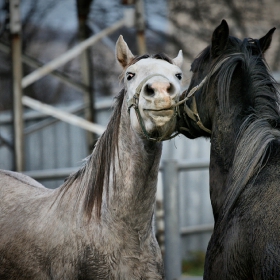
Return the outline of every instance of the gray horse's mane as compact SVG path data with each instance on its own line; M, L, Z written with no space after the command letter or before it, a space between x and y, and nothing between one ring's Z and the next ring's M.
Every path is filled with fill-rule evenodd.
M117 146L119 135L119 129L121 114L121 110L126 90L122 89L116 98L113 113L105 131L98 140L92 154L86 158L83 165L79 170L68 177L60 188L61 198L62 200L64 195L74 182L77 182L77 194L76 201L79 201L83 195L85 195L84 208L86 214L90 219L92 212L92 208L96 205L97 216L100 217L103 191L104 186L106 186L108 191L109 179L111 167L113 167L113 176L115 176L115 157L117 150Z
M222 66L216 77L216 81L218 86L218 96L219 104L222 114L230 111L229 90L233 75L235 70L240 71L239 73L243 78L243 86L246 90L246 96L245 100L246 104L243 108L246 108L243 116L244 120L238 133L235 143L236 147L230 176L228 178L227 184L231 185L230 192L226 197L226 201L224 205L224 214L229 213L250 179L255 179L269 158L270 147L272 142L280 138L280 131L279 94L278 85L270 74L266 63L258 45L258 40L246 39L241 43L237 38L235 43L235 38L231 38L233 46L237 43L240 45L240 52L230 57Z
M86 159L84 164L81 169L67 178L59 190L60 194L60 199L63 199L64 195L74 182L77 182L78 194L76 201L78 202L83 195L85 197L84 204L84 212L89 219L95 206L97 217L100 218L104 186L106 189L107 198L108 200L110 172L112 175L113 185L115 186L116 173L115 172L115 161L119 159L114 155L118 154L118 147L119 129L121 117L121 110L126 92L123 88L115 99L114 111L105 131L99 139L91 155ZM134 64L139 60L151 57L157 59L161 59L173 64L172 59L162 53L151 56L149 55L136 56L128 66ZM113 169L111 173L111 168Z

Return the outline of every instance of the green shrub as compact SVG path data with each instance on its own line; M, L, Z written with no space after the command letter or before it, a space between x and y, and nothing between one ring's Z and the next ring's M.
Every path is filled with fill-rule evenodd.
M203 274L204 266L205 252L199 251L191 251L193 252L188 252L190 253L190 257L187 261L185 258L182 262L182 271L184 274L196 276L202 276Z

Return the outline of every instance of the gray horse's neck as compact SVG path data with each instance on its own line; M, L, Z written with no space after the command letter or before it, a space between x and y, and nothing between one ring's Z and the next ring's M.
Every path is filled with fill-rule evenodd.
M61 212L70 214L64 218L71 220L75 217L78 224L83 223L97 225L99 220L101 226L106 224L111 226L113 224L120 225L124 231L130 228L139 232L148 232L151 226L155 203L158 172L162 148L162 143L148 141L137 132L132 129L130 119L125 101L123 102L120 114L120 120L117 125L107 128L107 136L115 139L109 145L117 145L116 149L108 149L108 142L99 141L92 154L83 168L71 177L61 189L56 192L55 197L60 197L54 204L61 208ZM95 182L98 166L97 164L101 164L105 173L109 172L108 176L109 180L104 180L104 184L96 187L102 188L101 206L100 217L97 212L98 204L94 204L93 208L90 209L92 222L88 220L85 208L85 201L95 198L87 191L94 187L93 184ZM69 209L69 201L72 201L76 200L74 208ZM100 153L101 150L106 154L106 158L100 158ZM105 160L111 166L108 172L108 165L102 160ZM118 137L114 134L118 130ZM108 154L108 150L115 152ZM110 135L112 132L115 136Z
M125 104L122 109L121 121L119 129L118 150L116 157L120 158L116 162L116 178L115 183L111 182L108 195L109 199L106 203L107 207L103 207L102 214L105 219L114 217L115 221L125 223L127 227L131 227L140 231L146 232L151 225L155 202L157 180L162 144L148 141L140 137L130 126L130 119ZM105 192L103 198L103 202L107 201Z

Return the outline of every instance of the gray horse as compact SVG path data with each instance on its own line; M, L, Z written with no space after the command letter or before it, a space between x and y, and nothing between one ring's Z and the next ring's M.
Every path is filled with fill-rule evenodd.
M139 57L134 56L121 36L116 43L116 56L123 69L124 88L117 97L113 113L107 128L98 141L93 151L79 171L69 176L62 186L54 190L46 188L27 176L9 171L0 171L0 279L130 279L163 279L164 275L162 258L153 230L153 218L157 180L162 147L161 141L170 138L176 126L176 103L181 92L181 72L182 56L181 51L174 60L162 54L151 56L146 55Z

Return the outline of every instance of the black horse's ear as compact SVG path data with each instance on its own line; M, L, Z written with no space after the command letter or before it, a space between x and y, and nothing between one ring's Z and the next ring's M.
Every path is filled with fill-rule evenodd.
M212 35L211 54L212 57L214 58L220 55L225 48L227 44L229 36L229 30L227 22L224 20L222 20L221 24L215 29Z
M273 34L276 28L275 27L271 29L270 29L268 33L266 35L259 39L259 42L262 53L265 53L266 51L270 46L272 39Z

